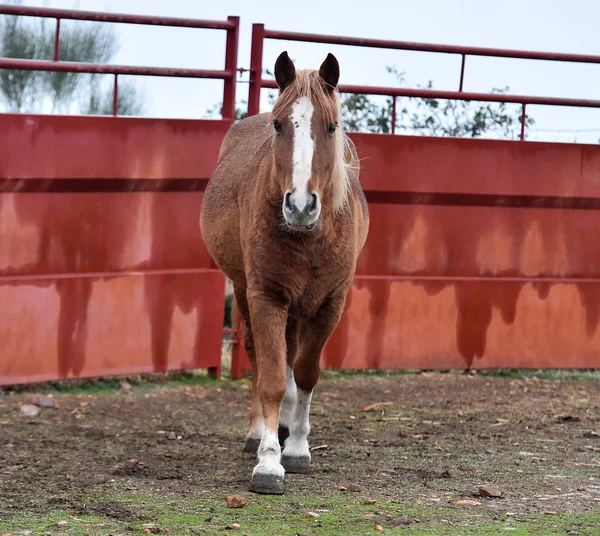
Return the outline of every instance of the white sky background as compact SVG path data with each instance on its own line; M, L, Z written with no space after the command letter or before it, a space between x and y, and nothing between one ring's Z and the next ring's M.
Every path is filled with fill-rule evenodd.
M238 66L249 68L252 23L263 23L270 29L432 43L600 55L600 0L343 0L289 0L26 0L24 5L45 5L49 7L224 20L231 14L241 18ZM391 86L396 85L394 77L386 72L386 66L393 65L405 73L409 85L426 84L431 78L436 89L457 90L460 71L460 56L325 45L267 40L264 47L263 67L271 69L278 54L286 49L299 68L317 68L330 50L337 56L342 69L341 83ZM464 91L488 92L494 87L510 86L510 93L531 95L600 99L600 65L574 64L467 57ZM118 25L122 47L114 60L116 64L213 69L223 69L226 32L175 28L162 28L132 25ZM147 115L155 117L199 118L207 116L206 110L222 99L222 81L150 78L140 77L136 81L147 97ZM598 143L600 136L600 110L546 107L527 107L537 122L529 132L529 139L538 140ZM238 84L237 100L247 98L247 84Z

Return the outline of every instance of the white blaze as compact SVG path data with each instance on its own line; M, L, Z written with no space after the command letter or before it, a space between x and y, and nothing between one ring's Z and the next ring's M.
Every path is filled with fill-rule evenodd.
M308 97L302 96L293 106L291 116L292 123L294 127L293 158L293 168L292 181L294 190L291 201L301 212L309 202L309 197L307 188L312 172L312 164L314 149L314 143L311 132L311 125L314 108L312 103Z

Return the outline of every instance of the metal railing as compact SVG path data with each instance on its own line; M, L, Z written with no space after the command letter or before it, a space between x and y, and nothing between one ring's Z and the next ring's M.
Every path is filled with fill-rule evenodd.
M397 41L278 31L265 29L264 24L253 24L248 115L254 115L260 112L260 91L264 88L272 89L277 88L275 80L262 79L263 63L263 46L265 39L281 40L340 45L461 55L461 68L457 91L444 91L429 89L419 89L357 85L339 85L340 93L381 95L392 97L391 131L394 135L396 128L396 101L398 97L424 98L429 99L436 98L452 100L475 101L521 104L521 128L520 139L525 140L526 112L527 105L541 105L600 108L600 100L576 99L488 93L463 92L467 56L473 56L596 64L600 64L600 56L541 52L533 52L517 50L440 45Z
M237 59L239 30L239 17L228 17L228 21L218 21L109 13L30 7L0 4L0 15L23 16L56 19L53 61L44 60L0 58L0 69L101 74L109 74L114 76L113 96L113 116L118 115L118 94L119 90L118 77L124 75L193 78L200 79L220 79L224 81L222 117L233 122L235 115L235 98ZM223 70L210 70L109 65L61 61L60 56L60 42L61 20L71 20L113 23L135 24L153 26L222 30L227 31L225 59L225 66Z

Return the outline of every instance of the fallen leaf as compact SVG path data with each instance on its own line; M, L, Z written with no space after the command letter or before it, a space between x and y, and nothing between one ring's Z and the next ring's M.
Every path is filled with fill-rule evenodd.
M557 515L557 512L553 511L546 511L545 514L548 515Z
M362 490L362 488L358 485L354 483L350 483L347 487L348 491L355 492L361 492Z
M132 387L130 383L126 381L121 381L120 384L121 387L125 393L126 394L127 394L131 391Z
M231 526L232 529L237 530L241 529L241 525L238 523L232 523Z
M337 487L338 491L347 491L347 487L344 486L340 484Z
M349 420L355 420L356 418L356 416L352 415L350 415L349 418Z
M311 511L307 512L306 516L312 518L319 518L320 516L320 514L315 512L309 512Z
M593 431L587 431L583 433L583 437L586 438L600 438L600 433Z
M228 508L242 508L247 505L247 500L242 496L228 496L226 500Z
M502 418L497 418L496 421L496 423L501 424L508 424L510 421L506 419Z
M502 496L502 491L497 487L493 486L489 485L491 486L483 486L479 487L479 494L484 497L498 498Z
M20 409L21 413L25 416L30 417L34 417L38 415L40 411L39 407L36 406L31 404L25 404L20 407Z
M68 521L64 520L62 520L57 522L57 525L62 526L63 526L68 524Z
M460 500L455 503L455 504L460 505L472 505L474 506L481 505L481 502L480 502L476 500L468 499L463 499L465 500Z
M367 505L372 505L376 503L376 500L372 499L369 499L365 500L364 504Z
M383 531L383 527L380 525L375 525L374 528L374 530L379 531Z
M380 403L376 403L363 407L361 411L364 412L369 412L376 411L381 407L393 405L393 402L378 402Z
M142 530L143 534L149 534L151 533L150 529L146 528Z

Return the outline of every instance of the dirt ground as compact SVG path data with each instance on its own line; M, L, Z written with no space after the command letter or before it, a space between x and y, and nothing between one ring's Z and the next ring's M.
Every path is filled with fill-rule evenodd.
M336 494L419 509L436 507L439 517L467 510L492 521L533 514L592 514L600 512L600 381L577 382L445 373L425 373L388 376L325 375L317 387L312 410L313 474L286 476L286 499L292 507L296 496L332 497ZM54 408L41 408L37 416L22 415L22 404L39 402L39 394L28 392L0 396L0 520L14 521L28 517L41 519L56 508L76 516L91 515L117 522L126 530L152 516L151 507L115 499L120 494L157 494L163 499L202 501L206 498L240 494L246 495L255 457L242 453L249 403L249 382L222 382L174 387L136 387L129 392L62 394L52 396ZM383 514L382 526L407 525L428 520ZM504 497L486 500L477 494L480 485L498 485ZM359 492L337 490L352 483L360 486Z

